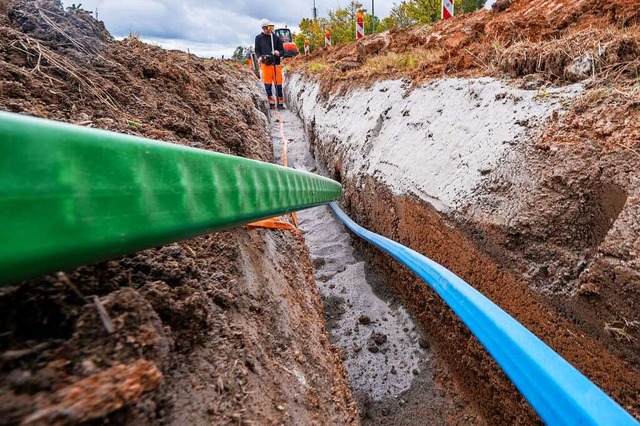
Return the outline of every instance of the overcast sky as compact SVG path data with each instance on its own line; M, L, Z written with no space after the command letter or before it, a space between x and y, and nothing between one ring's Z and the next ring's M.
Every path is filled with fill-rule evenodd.
M137 32L144 41L158 44L169 49L187 50L202 57L229 57L237 46L252 46L255 37L260 31L259 23L262 18L267 18L278 27L286 25L295 32L301 19L312 17L313 0L280 0L274 1L252 0L74 0L64 0L65 6L81 3L83 9L98 12L98 18L103 21L111 34L118 38ZM349 0L315 0L319 17L327 17L328 11L348 5ZM401 0L375 0L375 15L381 18L386 17L394 3ZM371 0L361 0L366 10L371 11ZM489 5L496 0L488 0Z

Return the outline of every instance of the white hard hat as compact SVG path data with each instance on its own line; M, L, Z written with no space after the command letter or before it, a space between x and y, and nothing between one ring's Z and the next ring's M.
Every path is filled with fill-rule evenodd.
M271 25L270 21L267 19L265 18L261 20L260 23L261 28L267 27Z

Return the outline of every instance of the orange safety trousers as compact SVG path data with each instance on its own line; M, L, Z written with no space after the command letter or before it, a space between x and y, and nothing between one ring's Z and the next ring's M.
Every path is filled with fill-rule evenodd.
M272 86L275 77L276 95L278 104L283 105L284 101L282 89L282 65L268 65L261 63L262 77L265 88L268 98L270 106L274 107L276 103L276 99L273 95Z
M274 76L274 72L275 70L276 85L282 85L282 65L276 65L274 71L274 65L268 65L261 63L262 76L264 84L273 84Z

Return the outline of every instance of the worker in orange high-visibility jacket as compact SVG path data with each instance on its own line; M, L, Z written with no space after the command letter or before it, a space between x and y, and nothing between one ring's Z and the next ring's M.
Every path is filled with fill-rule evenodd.
M280 110L284 109L284 101L282 89L282 68L280 64L280 60L284 54L284 47L281 39L272 33L272 27L270 23L267 19L263 19L260 23L262 31L255 39L255 52L261 65L262 78L269 101L270 106L273 110L276 106ZM272 83L276 86L276 99L272 91Z

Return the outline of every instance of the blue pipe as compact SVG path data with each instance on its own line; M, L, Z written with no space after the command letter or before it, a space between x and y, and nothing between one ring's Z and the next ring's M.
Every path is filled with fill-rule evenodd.
M516 320L491 301L443 266L408 248L363 228L351 220L335 203L331 201L330 206L334 212L347 227L360 237L384 251L409 268L428 284L462 320L498 363L545 423L552 425L640 425L635 419L586 377Z

